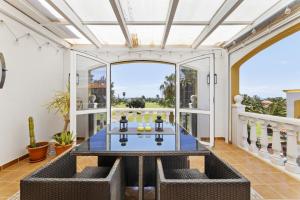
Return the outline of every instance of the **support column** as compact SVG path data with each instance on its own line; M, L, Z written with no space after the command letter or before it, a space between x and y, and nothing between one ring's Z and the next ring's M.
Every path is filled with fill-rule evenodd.
M300 167L298 163L297 164L297 159L299 155L299 151L297 133L295 130L297 128L293 126L285 126L285 127L287 130L287 162L285 165L285 169L291 172L295 173L300 174Z
M261 128L261 136L260 140L261 148L259 152L259 155L264 158L269 159L270 156L267 148L268 146L268 137L267 128L268 122L262 120L260 121L259 121Z
M253 118L251 118L250 121L250 142L251 140L250 148L249 150L254 153L258 153L258 149L256 145L257 140L256 125L256 120Z
M281 155L282 148L281 143L280 134L280 130L277 123L273 122L271 123L270 123L272 127L273 131L272 141L272 145L273 153L271 157L271 162L277 165L283 166L284 164L284 160L282 156Z
M241 126L239 122L239 113L244 112L245 112L245 106L241 104L243 97L239 95L236 95L234 98L235 104L232 105L232 137L231 142L236 145L240 145L241 143L242 137L242 133L240 132L241 128L238 128Z

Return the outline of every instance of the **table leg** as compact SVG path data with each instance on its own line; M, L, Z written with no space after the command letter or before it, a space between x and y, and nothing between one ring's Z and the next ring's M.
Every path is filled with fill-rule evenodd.
M139 200L143 200L144 196L144 183L143 170L144 166L142 165L144 165L143 160L143 156L139 156L139 173L138 177L139 191L138 189L139 196Z

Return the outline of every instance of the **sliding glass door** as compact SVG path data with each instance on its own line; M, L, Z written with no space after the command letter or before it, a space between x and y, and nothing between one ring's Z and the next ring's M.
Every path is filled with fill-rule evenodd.
M207 56L203 56L182 62L182 63L177 64L177 85L179 85L177 92L177 105L178 109L177 118L177 122L194 136L198 138L200 142L206 145L213 146L214 144L214 87L216 79L214 72L214 55L209 55Z

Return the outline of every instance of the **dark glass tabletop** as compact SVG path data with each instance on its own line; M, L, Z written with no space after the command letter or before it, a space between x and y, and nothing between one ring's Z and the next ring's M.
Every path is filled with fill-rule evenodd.
M179 155L205 155L209 154L209 150L203 145L193 136L189 134L186 130L176 124L164 123L164 129L160 132L156 132L154 129L154 124L149 124L153 129L147 133L146 131L140 132L137 131L138 123L128 123L128 131L124 132L119 132L119 124L114 124L108 125L97 133L80 144L73 149L72 154L77 155L98 155L131 156L136 156L141 155L148 156Z

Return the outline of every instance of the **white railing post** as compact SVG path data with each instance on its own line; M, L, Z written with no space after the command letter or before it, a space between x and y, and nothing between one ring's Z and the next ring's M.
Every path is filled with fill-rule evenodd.
M256 145L257 140L256 125L256 119L254 118L250 118L249 122L250 121L249 125L250 123L250 140L251 142L250 147L250 151L254 153L258 153L258 149Z
M272 144L273 154L271 156L271 162L277 165L283 166L284 164L284 160L282 156L281 155L281 151L282 151L280 129L277 123L273 122L270 123L270 124L272 127L273 133L272 140Z
M165 115L166 113L166 122L170 122L169 121L170 112L166 112Z
M245 106L241 104L243 99L243 97L239 95L236 95L234 98L235 104L232 105L232 136L231 140L233 144L238 145L240 145L241 144L242 134L240 131L239 117L239 113L241 112L245 112Z
M286 124L285 129L286 127L287 139L287 162L285 165L285 169L291 172L300 174L300 167L298 163L297 164L297 159L299 155L298 149L299 151L298 144L298 140L297 136L296 127L292 126L287 126Z
M141 122L144 123L145 123L145 112L143 110L141 113Z
M240 130L242 137L241 141L241 145L244 149L248 150L249 148L249 144L247 138L248 140L248 119L246 117L242 116L240 116L240 120L241 122L239 128L240 126Z
M149 111L149 123L152 123L153 119L153 112L151 111Z
M259 152L259 155L264 158L269 159L268 144L269 144L268 137L267 129L268 123L266 121L262 120L261 119L258 123L260 124L261 130L261 135L260 140L261 148Z

